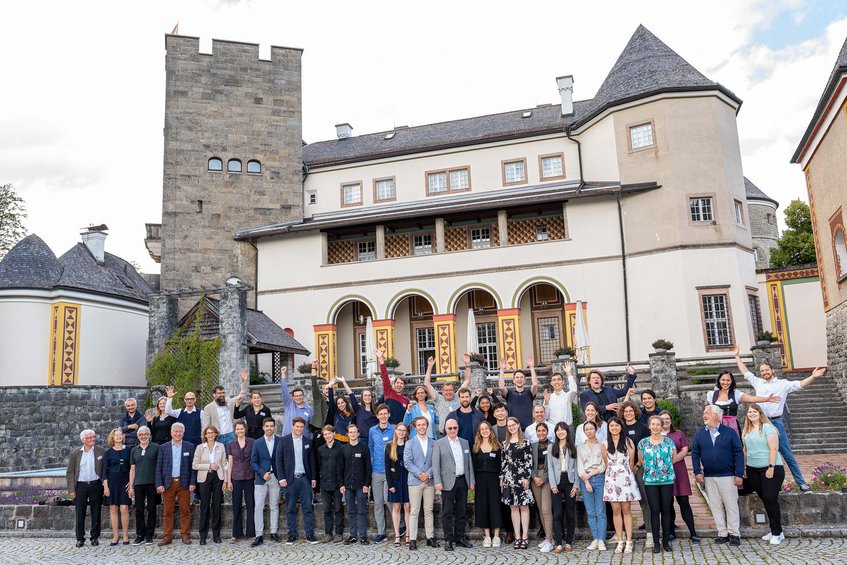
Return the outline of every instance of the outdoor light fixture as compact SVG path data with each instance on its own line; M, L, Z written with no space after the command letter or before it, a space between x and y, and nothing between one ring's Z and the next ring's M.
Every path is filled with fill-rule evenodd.
M241 286L244 284L242 280L236 276L231 276L233 277L229 277L226 281L226 285L228 286L232 286L236 287Z

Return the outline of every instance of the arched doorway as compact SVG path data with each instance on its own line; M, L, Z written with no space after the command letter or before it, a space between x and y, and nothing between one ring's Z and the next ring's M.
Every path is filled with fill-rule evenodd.
M350 379L360 379L366 377L367 357L367 350L365 346L367 317L373 319L374 315L369 305L360 300L351 300L338 309L334 321L337 333L336 343L337 349L337 366L338 374Z
M478 354L482 357L480 361L481 365L489 370L497 370L499 363L500 353L498 345L498 311L501 306L498 297L486 288L481 287L467 289L454 301L453 312L456 316L457 355L461 356L465 352ZM470 351L468 344L471 331L475 335L477 346L476 351ZM473 323L469 324L470 312L473 312Z
M387 313L389 319L394 320L394 347L395 357L399 364L398 369L404 373L413 374L423 374L426 370L428 357L436 355L436 336L433 317L437 314L433 300L422 292L410 291L397 296L391 302Z
M521 313L520 319L522 342L522 351L526 354L532 351L537 365L549 365L556 357L556 351L562 347L571 347L570 334L566 327L565 306L567 302L566 298L559 288L548 282L537 282L525 288L517 301Z

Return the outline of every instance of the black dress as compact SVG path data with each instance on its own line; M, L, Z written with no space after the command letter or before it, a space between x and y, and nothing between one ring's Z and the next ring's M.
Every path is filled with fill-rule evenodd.
M390 503L410 503L408 485L408 472L403 463L403 458L405 445L397 445L397 461L392 461L389 457L391 442L385 446L385 462L386 478L389 488L393 487L395 492L388 491L387 501Z
M476 527L494 529L503 527L503 518L500 506L500 489L499 484L502 461L502 452L498 450L487 453L480 450L473 453L472 461L474 468L474 475L476 480L475 495L475 518L474 523Z
M177 419L171 416L166 416L164 419L158 416L154 416L150 426L152 434L152 442L161 445L171 440L171 428L177 421Z
M131 449L125 447L121 450L117 451L113 448L108 449L105 453L103 459L103 480L107 481L110 494L104 498L103 504L107 506L114 505L130 505L130 499L127 490L127 486L129 482L130 462Z

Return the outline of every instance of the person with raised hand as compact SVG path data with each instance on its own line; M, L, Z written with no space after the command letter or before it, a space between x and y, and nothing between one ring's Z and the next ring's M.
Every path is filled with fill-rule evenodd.
M202 442L201 435L202 430L203 410L196 407L196 394L192 391L187 391L183 398L184 408L178 409L173 409L173 399L177 390L172 386L167 386L166 391L167 399L165 409L167 415L174 417L178 423L183 424L184 430L183 439L194 446L198 445Z
M378 403L383 403L389 406L390 413L389 422L395 425L400 422L403 422L410 399L403 394L405 383L402 377L398 376L392 381L390 380L387 367L384 362L384 353L382 349L377 348L375 354L380 372L383 389L383 396Z
M566 391L564 387L565 379L561 373L553 373L550 379L552 390L548 395L545 388L544 405L548 415L547 420L553 423L563 422L571 426L573 422L573 415L572 406L578 395L578 389L576 381L572 373L572 366L569 364L565 364L565 371L568 387Z
M439 423L435 429L437 438L444 437L445 433L444 427L444 423L449 414L459 408L460 402L456 395L456 389L454 383L448 381L442 385L440 394L431 384L432 376L432 371L435 364L435 358L431 355L427 360L427 367L424 379L423 385L430 399L434 404ZM470 355L466 352L461 359L465 365L464 374L464 379L458 388L469 388L471 379Z
M508 363L505 358L499 361L498 390L505 399L509 407L509 415L518 418L522 431L533 422L532 411L533 402L538 392L539 383L535 369L535 365L533 356L527 356L526 364L530 371L531 379L531 386L526 389L526 373L520 369L514 371L512 379L513 387L507 388L505 382L505 371Z
M287 381L288 369L285 365L280 368L280 387L282 400L284 408L281 434L284 436L290 434L292 430L292 423L295 417L301 417L306 423L304 434L307 438L311 439L311 433L309 425L313 414L313 409L306 403L305 396L305 392L301 387L296 387L289 392L289 386Z
M234 428L234 414L236 409L241 403L248 391L249 377L247 369L242 369L241 374L241 387L238 395L227 398L225 388L219 384L212 389L213 401L206 405L201 415L201 422L203 430L210 426L214 426L219 432L219 442L225 446L235 439Z
M580 405L584 411L587 402L595 402L601 418L607 421L613 416L617 415L620 398L628 397L629 391L633 388L637 375L636 371L631 365L627 365L627 378L623 387L605 386L605 375L599 371L594 370L589 373L588 380L589 388L580 393L579 397Z

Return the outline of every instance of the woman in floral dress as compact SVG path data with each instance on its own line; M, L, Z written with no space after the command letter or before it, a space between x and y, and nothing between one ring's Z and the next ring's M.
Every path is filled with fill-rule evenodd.
M611 503L614 525L618 540L615 553L633 553L632 530L631 503L641 498L632 469L634 465L636 451L633 442L622 433L623 427L619 418L613 416L608 423L608 432L606 456L606 473L603 500ZM624 527L626 532L626 542L622 535Z
M514 549L527 549L528 545L529 521L529 506L534 500L530 486L530 479L532 471L532 456L530 444L524 440L520 423L518 419L510 416L507 420L507 432L504 444L501 478L502 494L502 502L509 506L516 539L514 545Z
M649 418L648 425L651 435L638 443L639 459L644 468L643 480L651 512L653 543L653 552L658 554L661 550L659 544L659 521L661 517L662 547L666 552L672 551L670 544L671 514L675 476L673 461L676 454L676 447L673 440L662 435L662 418L655 415Z

